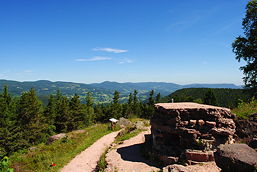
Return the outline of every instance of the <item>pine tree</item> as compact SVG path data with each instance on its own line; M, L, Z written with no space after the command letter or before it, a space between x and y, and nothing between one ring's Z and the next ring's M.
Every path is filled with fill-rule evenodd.
M114 92L113 102L111 106L111 113L112 117L116 118L120 118L122 115L122 109L119 103L119 97L120 93L117 91Z
M102 105L99 104L95 106L94 109L95 114L96 118L96 121L103 122L105 122L109 119L106 120L104 112L105 107Z
M85 116L85 120L84 121L85 125L87 126L91 124L95 121L96 117L94 110L94 101L92 97L92 93L90 92L88 92L86 98Z
M216 105L216 98L212 90L211 89L207 89L209 90L205 93L204 100L204 104L212 105Z
M83 118L84 114L83 112L83 108L78 95L76 93L71 99L69 105L70 112L71 114L71 120L69 124L69 130L72 130L80 128L83 126Z
M154 90L151 90L149 94L148 103L148 105L153 106L155 102L154 95Z
M138 92L137 90L134 90L133 97L133 108L132 106L133 113L137 116L141 116L141 112L139 103L138 98L137 96Z
M118 104L119 102L119 97L120 93L117 91L115 91L114 94L113 100L113 104Z
M35 144L46 141L48 130L48 125L47 125L43 116L42 106L36 95L36 93L34 89L32 89L28 92L23 93L19 101L18 108L17 112L19 121L18 120L18 124L22 132L22 136L25 144Z
M48 125L49 124L52 128L53 126L53 130L55 130L55 126L54 125L57 112L56 111L56 100L54 96L52 95L51 94L48 100L48 103L44 111L44 116L46 117Z
M67 97L60 95L62 94L57 94L56 111L57 112L55 120L56 131L59 133L62 132L66 132L70 131L71 115L69 107L69 101Z
M148 103L143 107L144 111L144 115L143 113L144 118L147 118L148 119L152 117L155 111L154 108L155 101L154 94L154 90L151 90L149 94Z
M131 105L133 104L133 96L131 92L129 95L128 102L128 104Z
M159 92L155 98L155 102L158 103L159 103L161 98L161 94Z

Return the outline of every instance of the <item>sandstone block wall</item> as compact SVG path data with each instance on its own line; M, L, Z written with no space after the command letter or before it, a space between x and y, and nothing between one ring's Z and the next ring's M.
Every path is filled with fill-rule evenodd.
M207 151L214 150L218 145L233 142L233 136L235 132L235 124L233 120L235 117L235 115L231 113L229 109L213 106L205 105L194 103L160 103L155 105L156 110L156 114L152 117L151 122L151 131L153 139L153 148L157 150L161 153L170 156L181 156L181 154L187 152L186 155L187 157L191 157L190 150L198 150ZM195 157L195 151L191 151L193 156ZM207 158L208 160L213 158Z

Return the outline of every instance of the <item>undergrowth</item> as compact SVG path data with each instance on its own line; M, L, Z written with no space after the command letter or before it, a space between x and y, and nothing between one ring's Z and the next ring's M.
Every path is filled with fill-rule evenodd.
M36 146L33 151L28 151L16 153L10 157L12 163L12 167L20 171L26 171L31 172L29 171L46 172L54 172L59 170L78 154L94 143L96 141L103 136L111 132L108 128L108 124L96 124L85 129L86 132L76 134L72 133L68 133L68 137L55 142L50 145L43 144Z
M257 113L257 99L252 98L252 100L248 103L249 102L245 102L241 101L238 106L238 107L232 110L232 112L236 114L238 116L236 117L247 119L249 115L251 115L255 113Z
M104 172L105 168L106 170L107 164L106 159L106 155L108 152L109 148L106 148L105 152L102 154L98 162L97 163L96 171L99 172Z

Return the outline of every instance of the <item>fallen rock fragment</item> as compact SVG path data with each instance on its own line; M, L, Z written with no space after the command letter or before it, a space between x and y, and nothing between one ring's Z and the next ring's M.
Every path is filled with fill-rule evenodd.
M242 171L248 172L255 171L257 167L257 153L256 151L245 144L230 144L226 145L221 145L218 149L214 154L216 164L225 172L233 171L236 172L244 172Z
M59 140L67 136L65 133L59 133L61 134L54 135L49 137L47 143L47 144L51 144L57 140Z

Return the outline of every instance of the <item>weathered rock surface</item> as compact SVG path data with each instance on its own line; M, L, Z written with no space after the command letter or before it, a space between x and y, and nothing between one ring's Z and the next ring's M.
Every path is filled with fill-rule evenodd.
M191 165L187 166L177 165L179 164L170 165L166 167L163 168L163 172L218 172L222 171L216 166L215 162L206 162L208 163L203 163L196 165Z
M242 141L248 144L255 138L257 138L257 113L250 115L248 119L239 119L235 120L236 128L236 134L238 138L236 138L240 141Z
M128 126L132 125L132 122L127 119L122 117L122 118L119 119L117 123L117 125L118 125L122 128L124 128Z
M47 143L47 144L51 144L57 140L59 140L67 136L65 133L59 133L61 134L54 135L49 137Z
M160 154L164 154L168 156L178 157L184 159L203 162L213 160L213 151L218 145L228 143L233 143L234 141L233 136L235 132L236 127L234 121L235 115L230 112L230 109L219 107L213 106L194 103L160 103L155 105L156 111L155 115L151 118L151 132L153 140L153 148L159 152ZM198 150L196 151L186 152L187 149L194 150Z
M83 130L75 130L71 132L74 134L78 134L85 133L87 131L85 130L81 129Z
M244 171L246 172L255 171L257 167L257 153L256 151L245 144L231 144L229 145L221 145L218 149L214 154L216 164L225 172L229 171L240 172Z

